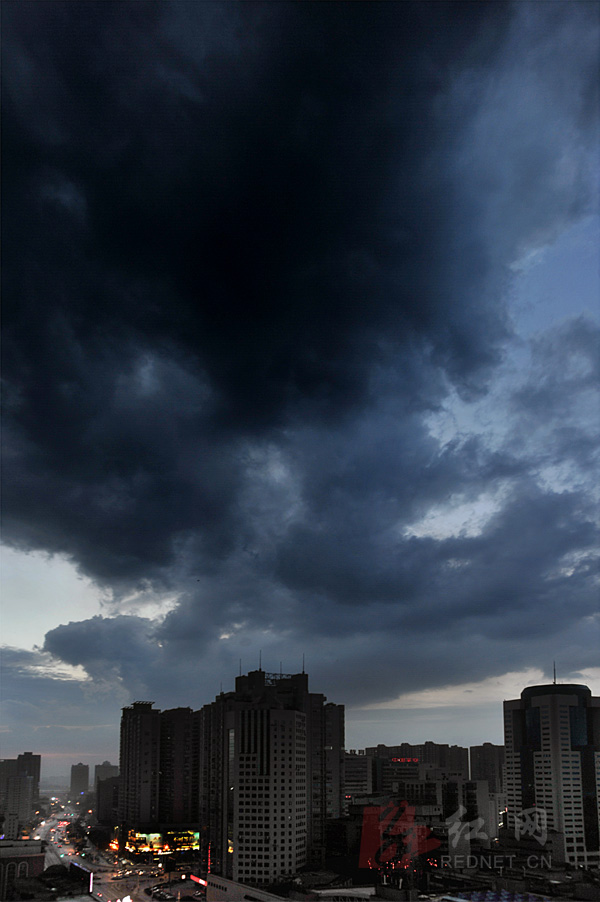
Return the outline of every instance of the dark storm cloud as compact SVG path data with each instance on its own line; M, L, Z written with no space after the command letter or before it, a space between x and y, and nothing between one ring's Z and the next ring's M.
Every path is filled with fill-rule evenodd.
M522 632L553 633L592 613L593 512L583 490L593 441L580 423L562 432L547 412L585 410L593 386L591 324L580 320L535 345L532 375L506 402L514 427L494 449L483 434L442 441L429 426L453 390L465 400L484 397L511 335L507 307L511 274L527 254L591 208L590 161L594 144L595 10L588 6L517 4L34 4L4 4L5 442L4 537L16 547L61 553L115 594L115 615L59 626L46 635L45 651L117 686L182 705L192 672L213 693L218 673L236 671L238 658L257 648L298 661L310 642L315 673L337 690L366 700L382 691L375 660L392 695L399 685L396 644L412 669L411 686L432 685L441 678L469 679L532 663ZM480 532L414 530L434 509L481 503L489 505ZM131 589L178 594L178 604L161 623L122 614ZM540 473L569 459L571 485L556 489ZM430 630L431 661L418 665L424 630ZM531 426L552 439L538 458Z
M534 443L540 466L547 462L576 464L583 472L592 473L598 462L598 435L600 420L600 399L598 390L600 385L600 328L590 317L579 317L560 324L544 333L533 342L531 374L527 382L516 391L511 399L514 426L513 447L530 446Z
M453 221L448 206L448 173L425 171L419 160L442 140L432 106L446 88L454 61L488 25L489 14L416 5L391 6L311 9L286 5L231 8L239 41L193 59L164 37L163 21L186 7L144 7L58 4L54 7L10 7L9 59L15 60L7 81L7 154L18 157L21 195L30 209L15 209L15 269L33 256L45 277L31 301L38 309L42 299L55 330L63 317L87 365L109 335L168 345L190 355L199 370L206 370L215 391L216 421L252 429L280 421L286 409L307 400L321 413L356 404L365 388L365 354L377 356L380 335L387 331L393 349L405 339L433 349L453 373L465 375L493 357L503 330L501 313L482 299L473 332L463 329L468 312L446 277L453 250ZM461 268L464 299L479 293L471 260ZM195 84L189 97L165 74L174 70ZM496 43L510 16L499 7L494 19ZM64 359L56 382L72 381ZM493 41L484 42L476 57L495 50ZM483 258L485 251L474 243L472 253ZM42 397L54 407L62 399ZM42 101L43 128L36 110Z

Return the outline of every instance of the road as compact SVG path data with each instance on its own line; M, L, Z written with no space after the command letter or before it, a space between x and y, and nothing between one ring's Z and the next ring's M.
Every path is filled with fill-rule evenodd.
M151 902L151 896L143 891L147 888L159 885L167 889L169 882L166 877L162 878L157 876L155 866L134 865L130 862L118 862L114 853L93 851L82 856L75 854L75 849L66 836L66 828L58 825L67 819L51 817L37 829L36 836L46 841L45 868L57 864L68 865L74 862L93 872L93 897L99 902L117 902L129 896L133 902ZM185 895L191 895L199 889L197 885L180 879L182 875L174 873L171 879L171 892L176 899ZM128 875L123 877L124 871L133 871Z

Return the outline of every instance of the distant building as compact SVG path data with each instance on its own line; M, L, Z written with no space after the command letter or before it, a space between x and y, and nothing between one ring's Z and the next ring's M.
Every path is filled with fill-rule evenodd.
M81 797L87 793L89 789L89 766L81 763L71 766L70 795L70 799L73 803L79 801Z
M421 744L402 743L396 746L387 746L382 744L365 749L366 754L378 758L390 760L395 763L416 764L420 765L420 774L430 771L436 771L438 775L449 774L467 780L469 779L469 755L468 748L454 745L440 744L429 741Z
M415 808L416 821L431 828L441 828L446 837L453 824L457 825L455 833L451 839L449 851L456 855L467 855L472 852L471 841L475 838L480 846L488 847L494 825L490 820L489 792L487 782L465 780L460 779L408 779L394 783L393 792L395 798L406 802ZM460 825L476 825L474 829L463 829Z
M394 757L375 756L373 763L373 792L382 795L390 795L393 791L393 786L397 781L410 778L418 779L423 770L423 766L419 764L418 759L406 756Z
M490 793L501 793L503 789L503 773L505 753L504 746L497 745L487 742L482 745L470 747L470 776L472 780L487 780Z
M345 753L344 764L344 779L342 797L342 815L348 815L350 806L356 797L373 794L373 766L374 758L370 755L352 750Z
M344 781L345 753L344 747L345 737L345 709L343 705L328 703L324 705L325 739L325 816L327 820L341 817L342 811L342 797ZM327 845L323 833L323 846Z
M573 684L552 684L524 688L519 699L504 702L504 716L506 763L506 791L508 814L508 827L518 835L536 829L543 834L547 831L552 840L554 855L573 865L588 868L598 868L600 864L600 697L593 697L588 686Z
M99 781L102 781L119 775L119 766L111 764L109 761L105 761L101 764L95 765L94 774L94 791L97 791L97 786Z

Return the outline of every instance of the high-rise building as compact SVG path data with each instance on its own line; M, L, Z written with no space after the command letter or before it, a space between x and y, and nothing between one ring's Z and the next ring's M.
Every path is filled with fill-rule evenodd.
M504 718L506 761L506 790L509 828L520 835L534 818L552 836L554 852L571 864L587 868L600 866L600 698L592 696L588 686L572 684L551 684L525 688L518 700L504 701Z
M137 701L131 706L125 707L122 712L120 739L120 767L121 785L119 799L119 818L123 831L132 826L143 830L146 826L153 828L158 822L158 806L160 759L160 711L153 709L153 702Z
M81 797L89 791L89 766L81 763L71 766L70 795L71 802L79 801Z
M341 807L343 738L344 730L343 706L327 705L324 695L309 692L307 674L273 674L259 670L237 678L235 692L223 693L202 709L201 748L201 821L207 825L212 870L231 879L253 884L267 884L284 875L292 874L306 863L323 860L327 811L339 811Z
M18 834L24 825L30 818L39 798L39 787L41 756L28 752L24 752L15 759L3 759L0 763L0 816L11 814L11 834ZM28 809L23 808L27 799ZM5 834L7 826L5 822Z
M185 707L161 711L153 708L153 702L136 702L123 710L121 724L120 766L121 785L119 807L119 818L123 839L129 831L159 833L176 825L185 830L198 828L200 779L199 758L201 714Z
M17 772L22 775L29 776L32 778L32 801L34 805L39 798L39 788L41 765L41 755L28 752L24 752L17 757Z
M309 863L320 863L324 860L326 819L340 816L343 776L344 706L328 704L324 695L309 692L307 674L273 674L259 670L237 678L234 692L222 693L198 712L185 707L164 711L154 710L152 702L137 702L123 709L121 726L119 817L121 843L142 841L141 834L162 834L169 825L198 834L206 865L212 872L234 880L264 885Z
M98 783L100 781L106 780L110 778L118 776L119 772L119 767L110 763L109 761L105 761L101 764L95 765L94 774L94 791L97 791Z
M160 769L158 818L160 823L166 825L192 825L197 823L199 818L199 797L200 787L199 748L200 742L199 729L201 720L199 712L194 712L189 708L182 707L161 712L160 719Z
M33 809L34 781L33 777L26 774L18 773L7 778L6 804L3 830L6 839L16 840L20 838L22 833L32 817Z
M470 747L470 774L471 780L487 780L490 793L501 793L503 788L504 747L487 742L482 745Z
M17 759L2 759L0 762L0 815L5 813L6 809L9 777L10 778L17 775Z

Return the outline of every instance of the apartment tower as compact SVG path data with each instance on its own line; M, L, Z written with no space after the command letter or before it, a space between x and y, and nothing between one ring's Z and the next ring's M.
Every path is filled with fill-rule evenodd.
M543 824L553 841L554 854L570 864L587 868L597 868L600 864L600 698L592 696L588 686L569 684L551 684L525 688L518 700L504 701L504 716L506 763L506 785L509 829L521 832L527 816L543 819Z

